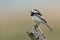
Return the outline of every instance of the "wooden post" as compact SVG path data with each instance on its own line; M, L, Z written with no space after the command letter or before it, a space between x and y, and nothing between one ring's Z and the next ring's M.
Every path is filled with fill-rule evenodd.
M28 33L28 34L31 39L32 40L46 40L46 36L45 38L44 34L40 28L35 26L32 26L27 33Z

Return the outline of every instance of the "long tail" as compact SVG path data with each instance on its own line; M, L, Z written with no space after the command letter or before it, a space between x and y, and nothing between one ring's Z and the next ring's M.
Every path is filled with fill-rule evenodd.
M46 24L47 27L52 31L53 31L51 27L50 26Z
M47 23L42 23L44 24L51 30L49 31L54 31L52 29Z

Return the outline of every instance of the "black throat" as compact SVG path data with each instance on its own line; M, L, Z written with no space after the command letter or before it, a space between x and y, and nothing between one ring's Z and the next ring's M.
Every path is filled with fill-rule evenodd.
M31 13L31 16L34 16L35 13Z
M33 13L32 11L31 16L38 15L42 16L42 14L40 13Z

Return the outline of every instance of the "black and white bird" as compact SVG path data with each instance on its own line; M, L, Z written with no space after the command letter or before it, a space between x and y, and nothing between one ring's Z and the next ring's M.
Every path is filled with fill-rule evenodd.
M31 13L31 18L35 23L36 21L36 25L39 26L40 22L41 23L45 24L52 32L52 29L47 25L47 21L45 20L43 16L37 9L34 9L30 11Z
M41 22L47 23L44 19L44 18L40 12L38 10L34 9L32 10L31 11L31 19L35 22L37 23L35 24L43 23Z

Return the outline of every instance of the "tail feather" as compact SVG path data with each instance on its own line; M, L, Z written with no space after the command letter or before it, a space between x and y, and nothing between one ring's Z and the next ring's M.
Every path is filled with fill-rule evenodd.
M47 23L42 23L44 24L51 30L49 31L54 31L52 29Z

